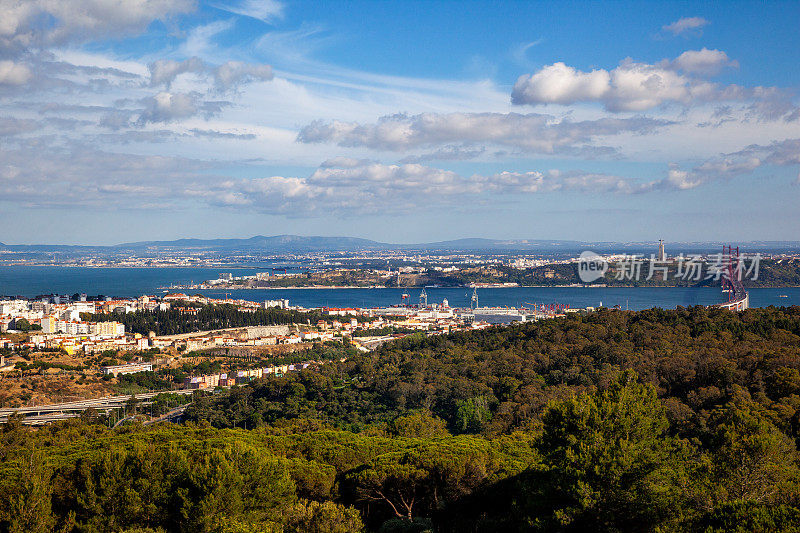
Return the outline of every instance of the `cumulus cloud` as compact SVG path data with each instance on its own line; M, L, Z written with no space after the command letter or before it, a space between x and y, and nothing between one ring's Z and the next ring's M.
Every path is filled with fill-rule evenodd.
M366 159L359 159L340 156L326 160L320 164L320 168L351 168L368 165L374 162Z
M545 67L533 74L521 76L515 84L512 93L512 103L519 105L528 104L573 104L579 102L602 102L609 111L644 111L669 102L689 103L693 98L711 91L711 87L701 83L696 84L689 78L673 70L653 65L627 60L611 71L602 69L583 72L560 62Z
M680 169L677 165L671 165L666 179L653 183L654 188L683 190L697 187L705 183L722 179L729 179L735 176L748 174L759 168L766 166L776 166L780 167L795 166L800 166L800 139L787 139L764 145L750 145L738 151L711 158L689 171Z
M140 118L141 122L168 122L193 116L199 112L197 95L189 94L162 92L144 100L146 107Z
M33 76L33 74L28 66L9 60L0 61L0 85L5 85L16 86L26 84Z
M720 50L703 48L697 51L688 51L684 52L670 63L676 68L693 74L708 75L714 75L718 74L726 67L738 67L738 62L730 60L725 52Z
M141 101L145 107L138 120L139 124L161 122L166 123L188 118L201 114L207 117L213 116L221 111L223 107L228 106L229 102L213 101L204 101L198 93L173 93L164 91L150 97L145 98Z
M702 28L711 23L703 17L684 17L670 24L663 26L662 30L670 33L673 35L698 35L702 33Z
M507 198L522 199L527 195L552 193L591 194L644 194L656 191L684 191L696 188L710 181L748 173L763 165L800 165L800 138L767 145L754 145L733 153L713 158L690 170L682 170L676 165L670 165L662 179L646 180L596 172L548 170L534 170L523 172L506 171L488 175L476 174L465 176L452 171L418 164L388 165L372 161L341 158L327 161L307 177L293 177L275 176L250 180L227 180L195 193L221 205L243 206L275 213L302 215L318 213L376 213L399 212L406 209L404 199L413 198L415 207L432 201L434 205L460 205L466 202L472 205L485 195L500 195Z
M178 75L190 72L196 73L203 72L206 68L205 64L199 57L192 57L183 61L179 61L164 59L153 62L148 65L148 69L150 73L150 86L166 85L168 88Z
M0 182L3 186L2 201L30 207L69 207L136 208L149 204L169 204L182 197L184 188L200 179L220 179L208 173L216 167L214 163L172 156L138 155L98 150L92 145L80 142L57 143L52 140L28 139L16 143L14 147L7 145L0 147ZM47 150L47 157L41 157L42 150Z
M227 90L237 86L242 83L252 81L267 81L272 80L274 76L271 66L260 64L251 64L235 61L229 61L216 68L213 72L217 88L221 90Z
M0 49L10 53L17 53L30 47L43 47L74 42L84 42L101 38L117 38L141 32L154 20L165 20L172 16L192 11L196 7L193 0L0 0Z
M793 101L789 95L776 91L771 91L765 90L763 98L758 99L747 105L746 111L746 115L748 119L753 119L764 122L770 122L782 119L786 122L792 122L797 121L800 116L800 109Z
M39 123L34 120L11 117L5 116L7 117L0 117L0 137L9 137L31 132L39 128Z
M189 191L190 196L204 198L212 204L240 208L245 207L266 212L294 216L326 215L333 213L344 216L356 214L384 213L399 213L407 211L409 197L414 199L413 206L442 206L475 205L487 194L500 195L510 201L522 199L526 195L560 192L580 194L634 194L654 191L655 183L606 174L577 171L564 172L557 170L518 172L502 172L488 175L474 174L466 177L452 171L418 164L388 165L372 161L339 158L327 161L307 177L274 176L252 179L225 180Z
M193 128L195 129L188 130L195 136L216 139L227 139L248 140L252 140L256 139L256 135L251 133L244 133L226 132L215 130L208 130Z
M614 193L629 194L643 191L647 189L647 184L642 184L634 180L614 175L578 171L564 172L557 170L550 170L546 172L501 172L490 177L486 180L488 190L514 194L523 193L545 193L561 191L593 194L604 193Z
M640 63L628 58L612 70L598 69L588 72L580 71L561 62L546 66L532 74L526 74L519 77L512 90L512 103L518 105L560 104L565 105L583 102L595 102L603 104L606 109L612 112L644 111L668 104L678 104L684 106L713 102L740 101L764 102L767 106L777 101L790 101L791 97L785 92L773 87L747 88L735 85L724 86L708 81L702 77L717 74L725 67L736 67L738 63L730 60L723 51L704 49L697 51L687 51L674 60L664 60L656 64Z
M701 179L694 175L682 170L675 165L671 165L665 179L657 183L657 188L666 189L672 189L683 190L692 189L698 186L702 183Z
M157 194L162 191L158 187L154 186L133 185L118 183L112 183L110 184L102 184L97 187L98 192L112 194Z
M107 152L79 142L56 142L23 136L14 138L14 148L7 144L0 148L0 180L4 180L2 200L32 206L102 206L109 207L181 204L191 202L293 216L315 216L402 213L410 207L479 206L487 198L508 202L523 201L529 195L560 193L580 195L595 194L629 195L665 191L684 191L696 188L710 181L747 174L763 166L800 166L800 139L791 139L766 145L752 145L738 151L710 159L688 171L671 164L662 178L653 180L587 171L548 169L465 175L449 170L415 163L385 164L369 160L341 157L327 160L307 176L277 175L242 180L213 173L226 163L166 156L141 155ZM127 132L115 142L140 142L135 138L126 139L131 132L170 139L174 132L160 131ZM19 131L31 126L0 120L0 129ZM47 150L48 158L41 158L42 150Z
M53 117L49 117L44 122L48 125L60 130L71 131L83 126L90 126L94 125L94 121L75 119L76 118Z
M724 156L725 160L731 161L754 160L760 162L760 164L770 165L785 166L800 165L800 139L785 139L785 140L773 142L767 145L761 145L755 144L748 146L741 150L728 154Z
M519 78L514 87L512 95L512 102L516 104L537 103L546 103L569 104L582 101L603 99L609 91L611 75L608 71L600 69L589 72L582 72L568 66L561 61L552 65L546 66L533 75L524 75Z
M230 61L218 66L212 66L198 57L192 57L182 61L164 59L153 62L148 65L150 73L150 86L165 85L168 89L177 76L185 73L206 74L212 76L214 80L215 88L220 91L225 91L235 88L244 83L256 81L271 81L274 76L271 65L247 63L236 61Z
M58 57L56 52L49 50L28 51L16 59L2 59L4 52L0 48L0 96L30 96L36 93L56 93L61 100L68 95L87 92L96 94L109 92L113 90L123 90L141 85L141 75L110 66L73 64Z
M134 130L128 130L117 133L112 133L98 134L88 138L93 139L101 143L126 145L129 144L148 143L149 144L173 141L181 137L182 135L172 131L163 129L150 131Z
M113 130L118 130L132 126L132 118L134 114L132 111L122 110L111 110L103 115L98 123L99 126Z
M74 13L65 13L53 0L1 1L0 44L0 89L8 104L0 120L0 181L5 179L1 201L35 205L104 206L191 204L220 205L292 216L397 212L413 205L446 206L478 205L484 200L521 201L533 194L644 194L654 190L688 191L715 179L750 173L767 165L797 165L797 145L761 144L710 159L695 167L665 166L656 177L633 177L595 171L562 171L535 167L527 171L478 173L437 168L429 161L456 161L487 157L515 157L515 170L531 154L579 155L585 158L616 153L616 145L632 146L631 154L641 164L675 149L672 135L653 137L650 142L632 137L678 130L692 140L691 123L704 119L717 107L710 125L727 121L796 120L800 115L792 97L776 88L721 86L707 79L737 65L724 51L703 48L652 64L626 60L615 68L582 71L558 62L530 75L515 88L515 104L597 102L612 111L638 112L673 103L722 102L708 111L687 112L685 124L641 116L586 113L582 119L537 113L474 112L484 110L508 110L508 98L491 81L468 84L443 80L399 79L298 61L296 69L264 91L234 92L243 84L273 79L271 66L209 58L248 57L245 49L220 50L209 29L204 42L192 28L170 56L148 64L141 58L121 59L99 43L81 49L79 43L135 34L156 18L167 18L191 9L190 2L161 0L62 0ZM298 124L304 125L295 138L301 143L327 143L350 149L301 175L267 175L252 159L292 168L331 157L331 146L291 146ZM761 124L728 124L720 133L719 147L740 135L737 147L767 136ZM238 2L229 10L265 21L277 16L266 3ZM226 93L244 103L217 122L202 124L197 118L218 114L228 103L215 93ZM395 165L364 159L365 149L396 152ZM778 124L767 135L794 136L794 124ZM219 163L179 157L137 155L158 152L224 160ZM353 118L391 113L397 109L414 109L414 114L390 114L375 120ZM212 173L236 167L235 176L265 176L247 180ZM232 29L233 18L209 26ZM164 149L142 144L170 142ZM116 10L133 10L115 19ZM32 9L40 14L29 16L21 12ZM311 120L337 116L343 120Z
M420 163L428 161L453 161L474 159L481 156L486 152L486 148L482 147L473 149L463 146L446 145L434 151L410 156L404 158L399 162L406 163Z
M141 77L138 74L115 67L108 66L84 65L77 65L61 60L57 60L53 54L48 52L42 52L34 56L37 62L36 67L37 70L46 70L47 75L52 76L58 75L62 76L81 77L85 77L89 76L94 77L100 76L110 78L114 78L130 80L137 80ZM28 57L32 57L29 53Z
M381 117L375 124L335 121L315 121L302 128L296 138L303 143L332 143L347 147L365 147L380 150L405 151L417 148L459 143L469 145L484 143L511 147L531 153L562 153L583 151L597 137L627 133L648 134L671 122L643 117L621 119L608 117L596 120L573 121L543 114L491 113L424 113L416 115L397 114ZM451 147L451 155L463 156L465 152L453 152Z

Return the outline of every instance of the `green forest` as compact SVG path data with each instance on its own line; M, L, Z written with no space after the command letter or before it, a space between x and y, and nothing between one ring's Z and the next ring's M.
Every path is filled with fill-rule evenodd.
M695 307L635 312L604 310L587 315L429 337L416 334L311 370L261 380L211 396L194 398L181 425L106 427L96 414L34 430L13 419L0 431L0 531L129 532L346 532L353 531L398 532L593 531L616 532L800 532L800 307L752 309L739 313Z
M126 313L82 314L85 320L99 322L116 321L124 324L127 332L138 333L145 335L152 331L157 335L171 335L219 329L266 325L278 325L316 322L328 317L319 311L302 312L277 308L256 309L251 312L240 311L237 307L229 304L211 304L209 305L194 305L197 309L197 314L188 314L175 307L167 310L141 311Z

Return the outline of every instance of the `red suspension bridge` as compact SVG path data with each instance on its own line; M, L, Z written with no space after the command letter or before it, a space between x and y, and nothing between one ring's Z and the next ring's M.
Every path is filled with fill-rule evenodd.
M722 266L721 280L723 289L728 293L728 301L715 306L717 307L738 311L746 310L749 306L749 296L742 282L744 266L743 259L739 253L739 247L727 246L723 246L723 250L721 258Z

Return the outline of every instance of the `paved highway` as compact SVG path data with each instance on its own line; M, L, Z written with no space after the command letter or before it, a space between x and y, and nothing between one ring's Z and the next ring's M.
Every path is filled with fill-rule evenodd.
M175 390L128 395L123 395L61 403L17 408L6 408L0 409L0 423L6 422L11 414L16 413L22 414L25 418L24 423L34 424L74 417L78 416L87 409L92 408L98 411L106 411L124 407L128 401L134 398L138 400L147 400L164 393L187 395L193 394L194 390Z

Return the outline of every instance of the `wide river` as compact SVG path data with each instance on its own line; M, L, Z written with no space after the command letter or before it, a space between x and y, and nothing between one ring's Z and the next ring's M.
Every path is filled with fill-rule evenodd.
M123 297L162 293L159 287L201 281L218 277L221 268L107 268L0 266L0 295L32 297L49 293L67 294L82 293ZM572 307L582 307L603 305L609 307L617 305L634 310L656 307L671 309L678 306L709 305L723 301L725 296L718 288L626 288L517 287L477 289L481 306L518 306L534 304L567 304ZM227 291L230 297L254 301L283 298L289 299L291 305L307 307L378 307L401 303L401 295L406 291L410 296L408 303L418 303L419 289L271 289L267 290L243 290ZM753 307L800 305L800 288L750 289L750 302ZM473 289L461 288L426 288L429 303L440 303L446 298L452 307L468 307ZM226 291L216 290L196 291L188 291L219 298L224 297ZM255 269L225 269L237 276L254 274Z

